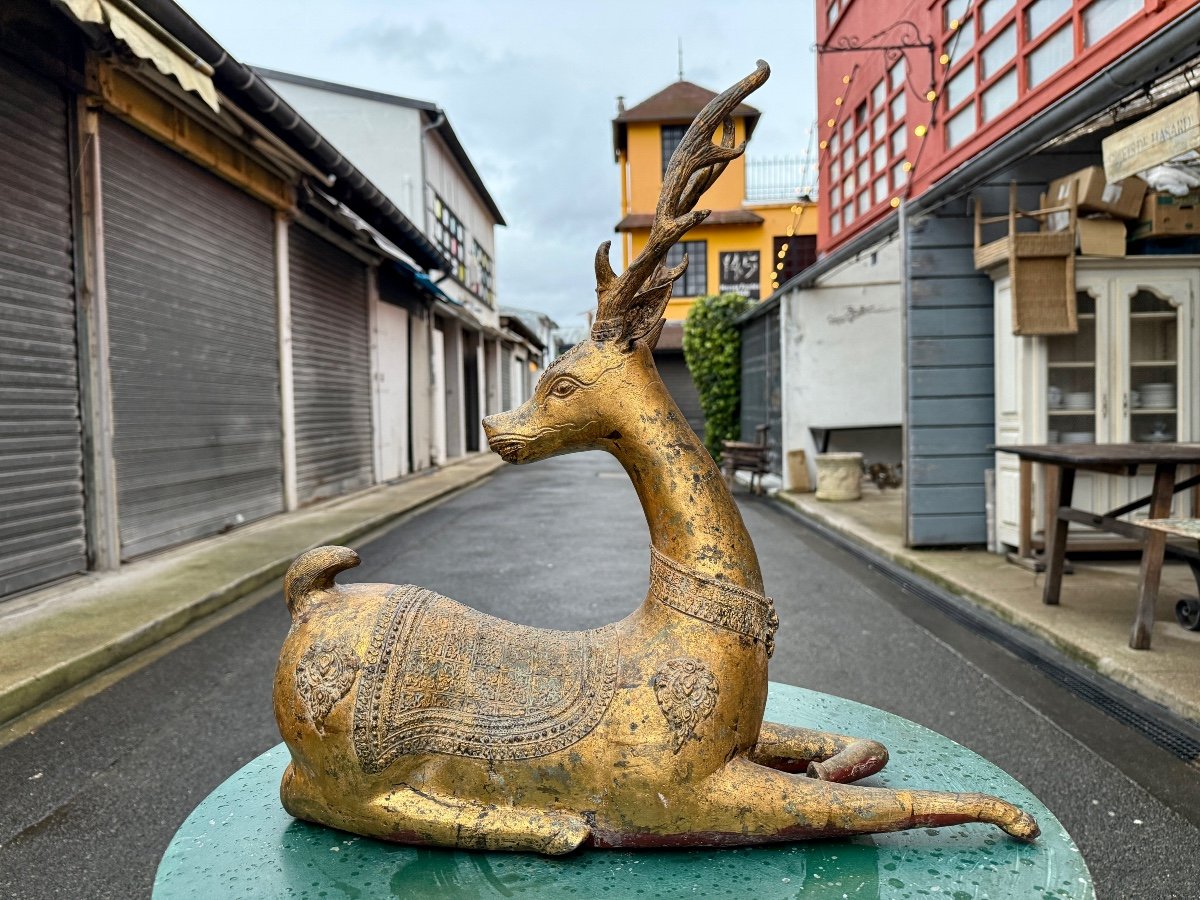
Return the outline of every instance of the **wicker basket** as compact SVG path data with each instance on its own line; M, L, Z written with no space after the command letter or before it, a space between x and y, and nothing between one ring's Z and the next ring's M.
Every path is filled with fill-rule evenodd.
M1076 333L1078 329L1075 276L1075 206L1073 197L1068 198L1067 205L1028 211L1017 209L1015 181L1011 186L1008 216L984 218L978 200L975 207L975 239L974 260L977 269L990 270L1005 266L1010 277L1013 312L1013 333L1017 335L1048 335ZM1018 219L1025 218L1043 222L1049 215L1063 212L1068 214L1069 227L1065 231L1018 232ZM1008 223L1008 232L1003 238L982 244L982 226L1001 222Z

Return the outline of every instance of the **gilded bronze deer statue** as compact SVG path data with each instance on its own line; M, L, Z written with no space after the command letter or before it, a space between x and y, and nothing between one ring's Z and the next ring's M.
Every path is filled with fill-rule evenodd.
M731 113L770 73L762 61L755 72L712 100L694 121L669 162L648 243L620 277L613 274L605 242L596 257L598 308L591 336L549 366L526 404L483 421L490 446L508 462L523 464L574 451L601 450L615 455L633 481L651 537L649 592L639 607L618 623L585 632L549 631L501 621L415 585L335 584L334 575L359 563L354 550L325 546L300 555L285 577L285 596L294 621L280 656L274 690L276 720L292 755L281 785L282 802L292 816L357 833L409 844L562 854L581 847L727 846L987 821L1026 841L1039 834L1035 820L1014 805L982 794L886 789L845 784L881 770L888 752L876 742L763 722L777 616L763 586L755 550L724 478L664 387L651 357L673 283L687 267L663 268L667 249L708 214L691 208L745 145L735 146Z

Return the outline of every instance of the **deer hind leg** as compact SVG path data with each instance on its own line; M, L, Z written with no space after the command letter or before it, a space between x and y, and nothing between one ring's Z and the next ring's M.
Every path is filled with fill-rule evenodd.
M568 812L492 805L473 800L450 798L402 784L369 802L349 811L340 804L335 808L303 790L300 776L290 765L283 782L282 796L288 813L299 818L398 843L495 851L535 852L550 855L561 855L577 849L591 834L590 826L582 817Z
M831 733L766 722L762 723L757 743L747 755L750 760L761 765L791 773L804 772L810 777L832 782L852 782L875 774L885 766L888 760L888 750L878 742Z
M938 827L973 822L992 823L1017 839L1031 841L1040 833L1034 818L1015 805L986 794L887 789L825 782L756 765L748 760L735 759L711 778L695 830L707 835L712 843L751 843L886 832L922 827Z

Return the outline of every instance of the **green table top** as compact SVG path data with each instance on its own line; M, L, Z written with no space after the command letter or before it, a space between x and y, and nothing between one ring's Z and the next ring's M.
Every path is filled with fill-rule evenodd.
M1022 806L1036 816L1043 833L1035 844L1016 843L994 827L976 824L862 837L737 849L648 851L583 850L565 857L411 848L373 840L293 820L280 806L277 787L290 756L282 743L248 764L209 795L179 828L160 863L152 895L157 900L180 898L422 898L560 897L621 898L753 896L753 900L790 897L866 900L870 898L1073 898L1095 900L1085 861L1057 819L1021 784L971 751L934 732L872 707L787 685L772 683L766 715L774 721L878 739L889 747L891 760L885 771L861 783L899 787L990 792Z

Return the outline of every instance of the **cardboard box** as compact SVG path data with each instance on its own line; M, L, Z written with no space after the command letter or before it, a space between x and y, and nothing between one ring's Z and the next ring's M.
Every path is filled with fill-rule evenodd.
M1080 254L1086 256L1113 257L1124 257L1126 253L1126 223L1121 220L1106 218L1085 218L1077 220L1076 246Z
M1151 192L1145 196L1140 217L1131 230L1130 238L1137 240L1148 238L1167 237L1200 234L1200 193L1194 193L1179 197L1163 192Z
M1048 203L1052 206L1062 205L1070 198L1070 185L1075 183L1075 200L1079 213L1098 213L1124 219L1137 219L1140 213L1147 186L1141 178L1133 176L1114 183L1107 183L1102 166L1091 166L1051 182L1047 192Z

